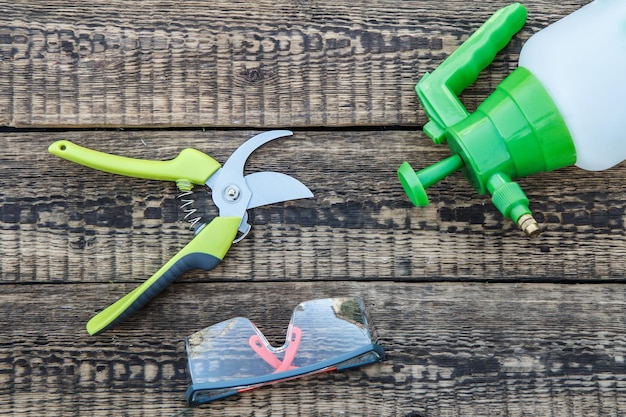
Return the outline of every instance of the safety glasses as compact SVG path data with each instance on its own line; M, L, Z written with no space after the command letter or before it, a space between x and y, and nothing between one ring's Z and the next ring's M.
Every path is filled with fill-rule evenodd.
M256 326L249 319L237 317L206 328L188 337L186 343L189 370L192 382L186 394L189 405L195 406L276 382L321 372L338 371L382 361L385 356L384 349L374 342L361 298L356 297L320 299L304 302L295 307L287 332L286 342L282 347L273 348Z

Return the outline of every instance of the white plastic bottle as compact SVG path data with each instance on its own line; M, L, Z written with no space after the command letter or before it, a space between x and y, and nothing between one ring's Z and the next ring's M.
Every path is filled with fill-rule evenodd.
M519 63L539 79L556 104L570 131L576 150L576 165L581 168L594 171L607 169L626 159L626 0L596 0L535 34L525 44L521 53Z

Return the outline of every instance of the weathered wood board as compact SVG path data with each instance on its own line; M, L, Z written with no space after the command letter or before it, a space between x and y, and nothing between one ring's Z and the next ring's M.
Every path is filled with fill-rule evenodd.
M431 190L431 207L413 208L401 191L394 169L406 157L420 167L443 157L447 150L428 143L421 132L391 131L320 132L302 131L258 150L249 161L250 172L267 169L289 173L310 187L316 197L250 210L253 233L232 248L222 264L212 272L191 271L118 329L93 338L86 335L84 324L92 316L152 274L191 238L180 213L174 184L121 177L88 169L47 154L48 144L65 138L95 149L143 159L171 159L184 147L195 147L222 161L254 131L104 131L5 133L3 191L0 201L2 244L2 340L0 372L7 382L0 396L0 408L22 415L170 415L184 411L188 415L401 415L424 416L475 415L621 415L623 411L624 299L623 226L623 165L608 173L589 174L572 168L523 182L545 233L531 242L491 207L487 198L475 196L460 174ZM193 411L185 411L184 392L188 383L183 338L208 325L240 314L251 318L278 344L295 305L307 299L341 295L362 295L390 357L386 362L366 369L281 384ZM198 206L210 216L212 207L206 193L198 191Z
M115 1L80 3L0 2L0 62L0 124L14 126L230 126L247 127L270 126L333 126L420 125L425 121L412 88L424 73L432 70L497 9L511 3L505 0L467 1L367 1L356 4L350 1L266 1L183 2L151 1L133 2ZM521 43L536 31L588 2L584 0L562 1L528 0L529 23L465 97L467 107L475 107L515 66Z
M422 75L432 70L505 1L289 1L257 2L138 1L134 2L0 2L0 123L2 130L0 213L0 415L168 416L181 415L268 416L617 416L626 415L625 241L626 165L593 174L572 167L519 180L544 234L531 241L497 212L487 196L478 196L459 172L429 190L430 206L416 209L408 202L395 173L405 159L419 169L450 155L447 147L434 145L419 129L427 121L412 89ZM248 162L248 171L271 170L293 175L311 189L315 197L251 209L252 233L233 247L215 271L189 271L131 319L101 336L87 336L85 322L151 275L191 239L174 183L127 178L92 170L47 154L49 144L63 138L91 148L136 158L160 160L174 158L185 146L199 149L223 163L234 149L254 134L273 127L292 129L295 135L261 147ZM207 326L238 315L251 318L276 346L282 342L293 307L309 298L361 295L388 355L387 361L366 368L286 382L196 409L187 409L183 395L188 383L183 338ZM528 23L461 99L471 111L515 67L522 43L535 32L589 2L528 0ZM198 186L194 198L205 220L216 214L209 193Z
M626 295L622 284L591 285L521 284L356 282L352 281L309 282L295 279L291 282L275 282L269 292L265 282L176 283L141 313L108 334L90 338L82 329L83 323L106 297L130 290L131 286L106 283L45 284L35 285L5 284L0 295L0 311L5 319L1 338L0 365L0 403L3 413L21 415L105 415L154 416L191 415L258 416L290 415L453 416L539 416L564 415L605 416L626 414L625 320ZM295 380L264 388L188 411L183 396L187 385L184 337L212 323L239 315L250 317L274 341L284 334L292 309L301 301L321 296L362 295L389 357L385 362L356 370Z
M599 282L605 280L625 280L624 211L626 173L623 164L607 172L589 173L574 167L521 180L544 233L538 240L528 240L511 221L502 217L487 196L478 196L459 172L428 191L432 202L428 207L414 208L405 195L396 176L396 168L406 158L417 167L426 166L448 155L447 148L432 145L421 132L381 131L371 132L330 132L296 131L292 137L282 138L257 150L249 160L248 172L271 170L293 175L311 189L315 197L252 209L249 214L253 227L250 236L234 246L215 274L225 279L266 281L300 279L317 281L334 279L431 281L446 280L501 281L540 281ZM235 148L257 131L152 131L46 132L5 134L5 150L0 160L4 168L0 231L3 243L2 279L10 282L135 281L144 281L191 239L174 183L136 179L96 171L48 154L47 147L56 140L69 139L86 147L136 158L161 160L173 158L185 147L200 149L223 163ZM216 214L207 188L196 187L195 204L207 221Z

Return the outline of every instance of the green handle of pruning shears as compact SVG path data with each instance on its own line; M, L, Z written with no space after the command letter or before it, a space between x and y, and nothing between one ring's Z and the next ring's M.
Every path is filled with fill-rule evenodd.
M215 173L221 166L218 162L209 156L197 150L188 148L181 151L176 158L164 161L143 160L114 155L86 148L65 140L61 140L50 145L48 149L50 153L65 159L97 170L125 176L157 180L171 181L186 180L197 185L203 185L209 177Z
M188 270L195 269L211 270L217 266L226 254L235 238L241 219L237 217L216 217L207 225L179 252L151 277L125 296L93 317L87 324L87 330L90 335L98 334L112 327L128 318L155 297L178 277Z

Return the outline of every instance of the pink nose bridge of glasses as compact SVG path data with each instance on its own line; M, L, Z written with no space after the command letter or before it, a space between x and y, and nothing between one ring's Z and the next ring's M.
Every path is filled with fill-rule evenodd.
M275 355L261 339L259 335L254 335L249 338L249 344L254 351L267 363L275 369L273 373L278 373L293 369L297 369L297 367L292 365L298 350L302 336L302 330L299 328L294 326L291 330L291 335L282 361L275 356Z

